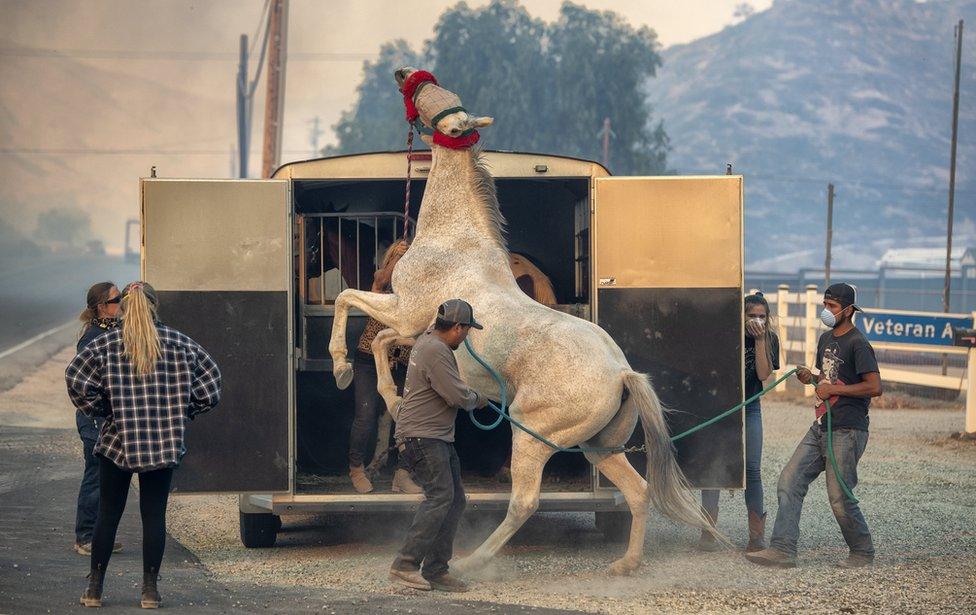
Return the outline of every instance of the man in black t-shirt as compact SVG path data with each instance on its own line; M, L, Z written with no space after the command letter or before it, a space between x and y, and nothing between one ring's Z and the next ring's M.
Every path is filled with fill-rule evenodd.
M816 393L819 400L830 399L834 454L843 480L852 490L857 482L857 466L868 441L868 410L871 398L881 396L882 390L878 366L873 349L865 337L853 324L853 313L857 311L855 290L850 284L838 283L825 290L821 320L832 329L821 336L818 345L816 365L820 373L816 376L803 366L797 370L797 378L805 384L817 383ZM763 566L795 567L801 508L809 484L825 471L830 505L850 551L849 557L838 564L842 567L850 568L872 564L874 557L872 537L858 505L847 498L834 472L828 457L826 416L814 422L780 475L777 492L779 506L769 549L746 554L747 559Z

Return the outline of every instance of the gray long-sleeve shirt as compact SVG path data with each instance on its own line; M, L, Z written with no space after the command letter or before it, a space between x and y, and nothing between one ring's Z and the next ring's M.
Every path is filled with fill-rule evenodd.
M453 352L431 329L427 331L418 338L411 352L402 401L398 415L395 436L397 440L414 437L433 438L454 442L456 413L459 408L469 411L486 405L487 400L475 391L469 388L461 378Z

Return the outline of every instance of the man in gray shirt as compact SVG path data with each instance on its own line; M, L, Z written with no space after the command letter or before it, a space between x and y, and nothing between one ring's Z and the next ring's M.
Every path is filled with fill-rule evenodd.
M468 591L465 583L448 573L448 563L453 554L453 540L466 503L465 494L461 480L459 459L453 445L456 414L459 408L469 411L487 405L487 399L468 387L461 378L453 352L463 342L471 328L483 328L474 320L472 307L462 299L451 299L440 306L434 326L417 339L410 356L403 398L398 410L395 438L403 462L423 488L425 497L418 509L405 541L391 567L390 578L395 583L416 589L459 592Z

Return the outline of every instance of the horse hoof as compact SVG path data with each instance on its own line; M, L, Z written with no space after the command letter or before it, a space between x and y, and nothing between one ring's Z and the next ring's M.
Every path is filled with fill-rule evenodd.
M345 362L337 365L333 368L333 373L338 389L343 390L349 387L353 379L353 367L349 362Z
M628 560L625 558L621 558L612 563L609 568L610 574L617 576L628 576L638 568L639 563Z
M459 574L464 575L469 575L483 566L484 562L479 558L469 556L464 558L451 562L451 568Z

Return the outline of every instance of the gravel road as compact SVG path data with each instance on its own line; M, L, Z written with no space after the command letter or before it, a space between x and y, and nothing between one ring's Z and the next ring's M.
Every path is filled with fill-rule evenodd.
M859 472L861 481L856 490L875 538L879 559L872 569L843 572L832 565L847 553L828 504L822 478L811 487L801 525L801 566L791 571L770 570L751 565L737 552L702 554L692 549L697 536L693 531L652 516L643 566L633 577L618 578L607 575L606 566L621 553L621 546L605 544L589 514L552 513L535 515L464 598L610 613L835 612L860 613L923 612L976 612L976 446L946 437L962 427L961 412L941 410L873 411L871 438ZM169 530L220 577L244 578L256 583L345 588L371 592L391 591L384 575L409 519L392 516L369 519L318 516L288 517L275 549L246 551L239 544L235 497L175 497ZM771 529L778 472L807 428L811 409L790 400L766 403L764 474ZM746 542L745 506L740 492L722 494L719 526L737 545ZM458 539L459 555L471 551L494 527L477 519L465 527Z

